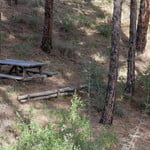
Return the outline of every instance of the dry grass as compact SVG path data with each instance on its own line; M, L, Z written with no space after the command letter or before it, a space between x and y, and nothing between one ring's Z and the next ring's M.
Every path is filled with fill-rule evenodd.
M21 59L44 62L48 64L44 70L58 72L58 75L52 78L48 78L44 82L34 81L30 83L17 82L5 80L0 80L0 89L9 97L9 107L15 106L15 111L18 110L23 114L27 112L32 108L34 113L37 118L35 121L44 122L48 122L50 117L46 115L45 106L51 109L54 109L58 107L62 109L67 109L70 104L70 98L59 98L53 101L47 101L25 104L23 105L18 103L16 97L21 94L28 93L37 92L55 88L78 84L84 81L80 78L81 70L81 65L85 59L87 61L91 60L100 65L108 69L110 45L110 38L104 36L96 30L99 25L105 25L110 27L111 23L112 9L113 9L112 4L109 0L97 2L86 3L82 0L61 0L63 1L56 0L54 3L54 32L53 30L54 38L54 49L51 55L48 55L41 51L40 44L42 34L43 16L43 2L40 0L33 0L30 2L26 0L21 0L18 6L8 6L3 0L2 15L2 25L0 28L2 37L1 47L2 51L1 58ZM114 125L111 129L117 132L121 139L129 137L130 131L137 123L136 118L140 118L140 113L132 108L125 109L125 118L115 118ZM120 60L119 77L126 78L126 63L128 47L127 46L129 23L129 6L128 3L123 5L122 26L122 47L120 51ZM146 52L143 54L136 57L136 64L137 76L141 70L146 69L148 64L150 64L150 55L149 51L150 43L150 28L148 34ZM146 145L145 148L143 142L147 145L149 137L146 133L148 130L148 118L144 120L145 124L141 129L143 133L142 139L137 141L139 149L136 150L148 150ZM96 131L99 130L99 126L98 122L99 116L95 111L91 117L92 125ZM1 103L4 103L5 99L4 97ZM128 104L123 104L127 107L128 107ZM13 113L9 113L15 115Z

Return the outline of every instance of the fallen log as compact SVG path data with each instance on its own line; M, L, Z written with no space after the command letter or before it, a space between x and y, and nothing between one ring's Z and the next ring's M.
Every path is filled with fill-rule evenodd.
M21 102L25 102L30 100L34 101L35 100L39 100L52 98L60 96L64 96L73 95L74 91L77 90L75 91L81 90L87 88L87 85L79 85L81 86L72 87L68 87L57 89L47 91L36 93L28 94L20 96L19 95L17 99Z

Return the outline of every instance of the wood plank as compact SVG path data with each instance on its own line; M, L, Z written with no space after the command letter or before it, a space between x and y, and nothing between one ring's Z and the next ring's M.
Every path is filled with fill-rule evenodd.
M0 78L5 78L18 80L23 80L23 77L19 76L10 75L4 74L0 74Z
M35 97L31 99L30 100L30 96L28 99L18 100L22 103L24 103L28 101L29 100L34 101L39 100L43 100L53 98L60 96L69 96L73 95L73 92L66 92L64 93L54 94L46 96Z
M29 67L36 67L46 65L45 63L37 62L26 61L22 60L8 59L2 59L4 60L0 60L0 64L3 65L12 65L16 66Z
M56 72L52 72L42 71L41 73L46 75L49 77L50 77L57 74ZM41 72L38 71L40 70L27 69L26 70L27 72L37 74Z
M85 84L82 85L74 87L68 87L57 89L46 91L41 92L37 93L28 94L20 96L18 96L18 100L21 100L31 98L31 99L37 97L49 96L55 94L59 95L61 93L65 93L74 92L75 90L79 90L87 88L87 85Z
M37 75L35 76L23 78L23 81L28 81L40 78L41 79L43 79L47 77L46 75Z

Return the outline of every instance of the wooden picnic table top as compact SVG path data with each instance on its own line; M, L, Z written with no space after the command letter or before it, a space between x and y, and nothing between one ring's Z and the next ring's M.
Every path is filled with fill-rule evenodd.
M39 62L24 61L24 60L7 59L2 59L4 60L0 60L0 65L11 65L15 66L28 67L39 67L47 64Z

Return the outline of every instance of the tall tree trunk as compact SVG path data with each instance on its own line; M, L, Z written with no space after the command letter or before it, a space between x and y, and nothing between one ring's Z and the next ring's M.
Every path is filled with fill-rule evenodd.
M118 73L119 54L120 46L120 38L121 22L121 18L122 4L123 0L114 0L114 6L113 19L112 30L112 34L111 45L112 45L110 57L109 75L108 76L108 84L106 96L104 107L102 114L102 116L100 120L100 123L107 124L112 124L113 119L113 115L115 102L116 88Z
M135 60L136 44L136 28L137 12L137 0L131 0L130 5L130 34L129 43L128 60L128 66L127 79L125 91L126 93L132 95L134 94L135 82Z
M12 3L12 0L8 0L8 3L11 7ZM18 5L18 0L14 0L15 5Z
M52 32L53 16L53 0L45 0L45 17L43 31L43 36L41 45L41 49L46 52L49 53L50 53L53 47L52 46Z
M18 0L15 0L15 4L18 5Z
M147 36L148 27L150 15L150 0L141 0L140 5L140 9L138 21L137 34L137 41L136 48L138 53L144 53L146 45L147 39L146 40Z

